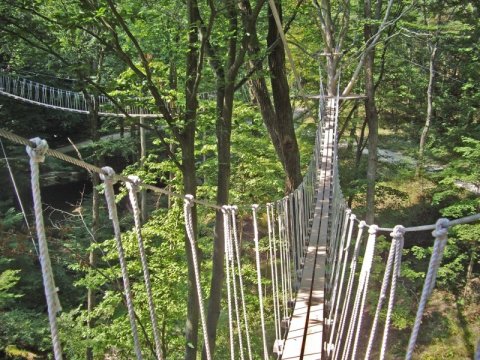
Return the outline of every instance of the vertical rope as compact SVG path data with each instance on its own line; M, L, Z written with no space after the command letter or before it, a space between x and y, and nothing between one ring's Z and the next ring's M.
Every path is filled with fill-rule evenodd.
M343 269L345 269L347 259L343 260L344 251L345 243L347 232L349 226L353 230L352 226L353 224L353 219L350 219L351 211L350 209L346 209L346 214L342 228L341 240L338 247L335 251L334 261L331 274L335 276L333 284L331 307L329 314L329 319L332 320L332 316L336 308L335 304L338 303L337 296L338 292L338 299L341 296L340 291L337 291L339 285L340 275L341 271L335 271L337 266L339 267L343 266ZM336 261L338 252L339 252L338 261Z
M356 293L353 309L349 326L347 333L347 339L343 354L342 359L347 359L349 354L353 339L355 331L357 327L357 322L359 322L359 313L361 318L362 311L360 310L361 304L363 301L363 294L366 288L365 283L367 279L371 264L370 258L373 257L373 253L375 242L375 234L376 226L372 225L369 229L369 236L368 238L365 252L358 282L358 287ZM374 231L373 235L371 231Z
M133 337L134 343L134 349L138 360L142 359L141 348L137 328L133 303L133 299L130 286L126 261L121 238L121 233L115 200L115 196L113 187L115 171L109 167L103 167L104 174L101 174L100 177L105 185L105 196L109 212L109 216L112 222L113 226L121 270L124 287L128 313Z
M25 211L21 197L17 186L13 172L11 168L10 163L8 158L4 147L3 142L0 137L0 146L2 150L7 168L17 199L19 205L29 234L36 254L39 256L39 254L29 222L26 215L26 211Z
M380 359L384 360L386 353L386 349L392 314L395 300L395 296L397 279L400 275L401 260L404 242L404 238L405 228L400 225L396 225L391 235L395 242L395 258L391 284L389 301L388 305L384 331L382 342L381 349Z
M147 298L149 309L150 318L152 323L153 332L157 359L163 360L160 336L153 298L149 271L147 259L144 246L143 237L141 231L140 211L138 203L137 194L139 190L140 179L136 176L128 176L131 182L127 182L126 186L129 192L129 198L132 206L135 225L135 229L139 250L143 272L145 285L147 293Z
M229 330L230 350L230 354L231 360L235 360L234 334L233 327L232 302L231 296L230 271L230 251L231 243L230 234L229 217L226 206L222 206L223 222L224 231L225 249L225 255L226 277L227 293L228 315Z
M435 284L436 275L440 266L444 248L447 241L448 229L449 223L448 219L440 218L436 224L436 228L432 233L435 238L434 246L423 288L421 298L419 303L413 328L411 334L405 358L406 360L410 360L412 358L421 323L421 322L426 304Z
M289 302L293 300L292 281L292 262L293 252L291 251L292 233L291 223L292 217L290 210L290 196L284 198L285 219L286 231L286 242L287 264L287 282L288 298Z
M46 141L39 138L29 140L36 144L36 148L26 147L27 152L30 157L31 179L32 192L39 249L39 257L41 265L44 288L48 311L48 315L52 339L52 343L54 352L54 356L56 360L62 360L62 352L56 318L57 313L61 310L57 292L58 290L55 285L50 259L44 225L42 205L40 190L39 175L39 163L44 162L45 158L45 154L48 149L48 145Z
M372 350L375 337L378 325L381 310L383 306L386 296L387 289L394 264L394 260L396 257L397 240L392 231L392 240L388 256L381 288L374 318L372 325L368 343L367 348L365 355L365 359L369 358Z
M337 323L337 316L338 312L341 302L341 298L348 259L349 248L352 236L353 231L354 223L356 216L347 210L346 215L350 214L350 221L347 238L347 243L345 247L342 251L345 251L345 257L342 268L342 272L340 280L339 296L338 296L336 304L334 304L334 313L333 318L329 317L332 321L332 326L330 334L329 344L333 344L333 338L335 334L335 331Z
M192 212L192 208L194 204L192 195L185 195L184 202L184 216L186 233L190 243L194 270L196 288L197 292L197 296L201 320L205 346L206 354L208 360L212 359L207 330L206 318L204 309L202 292L199 271L199 267L196 248L195 243L195 236L193 226Z
M278 243L280 263L280 271L281 289L281 293L283 309L283 313L281 319L281 323L287 316L287 310L286 287L285 264L284 246L285 238L284 240L283 213L283 208L281 202L277 202L278 230Z
M274 225L272 217L272 208L271 204L266 204L267 212L267 219L269 239L269 250L271 270L272 284L272 288L274 307L274 315L275 331L276 339L280 339L280 331L278 325L278 320L279 316L278 312L277 303L276 276L276 267L275 263L276 259L275 260L273 249L274 235L272 235Z
M378 227L377 225L371 225L368 231L369 235L367 246L364 259L365 271L363 268L363 263L362 265L362 269L364 273L363 295L362 298L359 313L358 323L355 338L351 359L353 360L357 359L357 353L356 355L358 345L359 337L362 327L362 323L364 315L364 311L369 280L373 259L375 247L376 238L376 234Z
M266 336L265 325L265 320L263 304L263 296L261 278L260 252L259 249L259 239L257 217L257 212L260 205L254 204L252 207L253 219L254 235L254 239L256 259L257 281L258 289L258 293L260 313L261 327L262 336L263 352L263 356L264 360L268 360L269 357L268 352Z
M340 353L340 344L342 344L343 335L347 317L354 282L356 269L357 260L364 229L365 229L366 225L365 221L361 221L358 226L358 230L357 237L351 264L350 269L350 273L346 291L346 298L343 304L339 330L336 337L335 342L333 345L333 359L336 360Z
M241 321L239 311L238 300L238 296L236 283L235 270L235 259L234 255L235 251L232 237L233 219L231 215L232 211L232 206L225 206L229 220L230 224L229 228L230 234L229 238L230 242L229 246L230 254L229 258L233 289L233 295L235 315L236 321L239 344L240 359L244 360L243 340L241 328Z
M246 306L244 292L243 280L241 264L240 258L240 252L236 222L236 217L237 207L232 205L231 209L231 213L233 228L233 235L236 253L236 258L237 262L240 291L242 307L243 317L244 322L247 345L248 356L250 360L252 360L252 356L251 343L249 333L249 326L248 322Z

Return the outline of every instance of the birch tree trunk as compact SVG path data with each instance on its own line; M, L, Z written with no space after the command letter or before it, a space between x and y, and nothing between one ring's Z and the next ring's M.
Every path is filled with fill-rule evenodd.
M429 45L430 52L429 69L429 79L427 91L427 112L424 125L422 131L420 138L419 147L418 159L416 167L416 177L420 177L424 164L424 157L425 145L430 127L432 118L433 110L433 91L435 79L435 64L438 46L438 42L436 42L432 45Z

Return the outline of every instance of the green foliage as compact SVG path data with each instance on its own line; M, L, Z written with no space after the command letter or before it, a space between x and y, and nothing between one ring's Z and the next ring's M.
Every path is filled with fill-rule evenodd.
M45 314L33 310L25 309L14 309L7 312L0 312L0 349L4 349L10 345L14 345L21 349L36 349L34 351L45 352L51 349L51 340L47 317Z
M14 208L10 208L3 214L3 218L1 219L0 228L7 230L11 229L20 224L23 220L23 218L22 213L17 212Z
M6 270L0 273L0 310L5 308L12 303L13 300L21 296L21 295L10 292L13 287L17 284L20 278L19 274L20 270Z

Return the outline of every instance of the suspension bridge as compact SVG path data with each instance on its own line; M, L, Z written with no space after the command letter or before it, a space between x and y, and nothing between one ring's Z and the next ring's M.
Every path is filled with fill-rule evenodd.
M385 228L359 220L348 207L341 190L339 178L337 132L339 105L339 98L319 96L320 116L310 163L301 185L285 197L265 204L220 206L188 195L174 193L158 187L143 183L138 177L127 177L117 174L109 167L100 168L49 148L47 142L37 138L29 140L0 128L0 137L25 146L30 159L32 189L39 254L47 302L53 349L55 359L62 359L63 355L56 315L61 308L50 260L43 218L39 167L47 155L100 174L105 184L105 196L116 242L133 342L133 353L137 359L149 358L140 342L134 310L137 305L131 289L114 195L113 183L120 182L126 184L134 215L135 228L148 302L156 359L164 359L157 321L158 306L152 298L152 285L142 237L137 192L141 189L169 195L183 200L185 228L194 256L196 239L192 224L192 206L202 206L222 213L225 236L226 311L228 315L230 359L261 359L369 359L374 354L383 360L388 353L389 333L404 243L404 236L406 232L431 231L434 245L405 358L412 359L425 307L434 287L450 227L480 220L479 214L456 220L439 219L436 224L413 227L398 225L393 228ZM54 88L27 80L1 75L0 80L0 94L18 100L54 109L88 114L87 100L83 94ZM237 226L240 210L250 212L253 220L257 278L258 311L261 322L260 329L252 329L248 323L242 274L242 261ZM391 243L379 296L371 325L365 326L365 312L378 234L390 235ZM206 323L198 260L193 256L202 332L206 334ZM266 256L261 256L258 219L261 214L266 215L268 227L268 248ZM113 105L107 98L100 98L101 116L127 116L112 111ZM251 335L253 331L262 334L262 349L252 349ZM146 117L157 116L144 110L131 108L131 116ZM204 336L207 359L215 359L215 354L211 353L208 337ZM266 312L273 315L273 328L266 328ZM271 285L268 289L262 286L266 268ZM381 333L380 317L383 307L387 309ZM265 309L265 296L272 296L271 308ZM475 359L480 359L478 351Z

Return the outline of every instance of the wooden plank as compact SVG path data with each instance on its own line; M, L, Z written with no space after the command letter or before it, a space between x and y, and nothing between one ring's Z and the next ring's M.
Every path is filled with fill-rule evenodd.
M325 153L322 159L322 175L324 182L324 189L321 212L321 219L316 257L309 312L308 321L306 325L307 328L304 341L304 349L302 359L314 360L321 359L322 355L323 341L324 317L325 272L327 239L329 226L331 186L332 184L334 129L332 118L330 116L325 132Z
M298 291L294 309L291 319L288 334L286 339L282 356L282 360L293 359L299 359L302 350L307 318L310 304L311 289L313 281L315 261L320 223L320 216L314 216L311 234L303 271L300 287ZM320 198L317 202L316 210L320 208L321 204Z
M282 356L282 360L304 359L313 360L321 359L323 342L325 273L326 251L330 197L331 191L333 146L334 136L333 117L329 115L324 134L324 150L322 156L320 168L320 182L309 244L302 277L302 281L298 292L295 306L291 320L288 335L285 342Z

